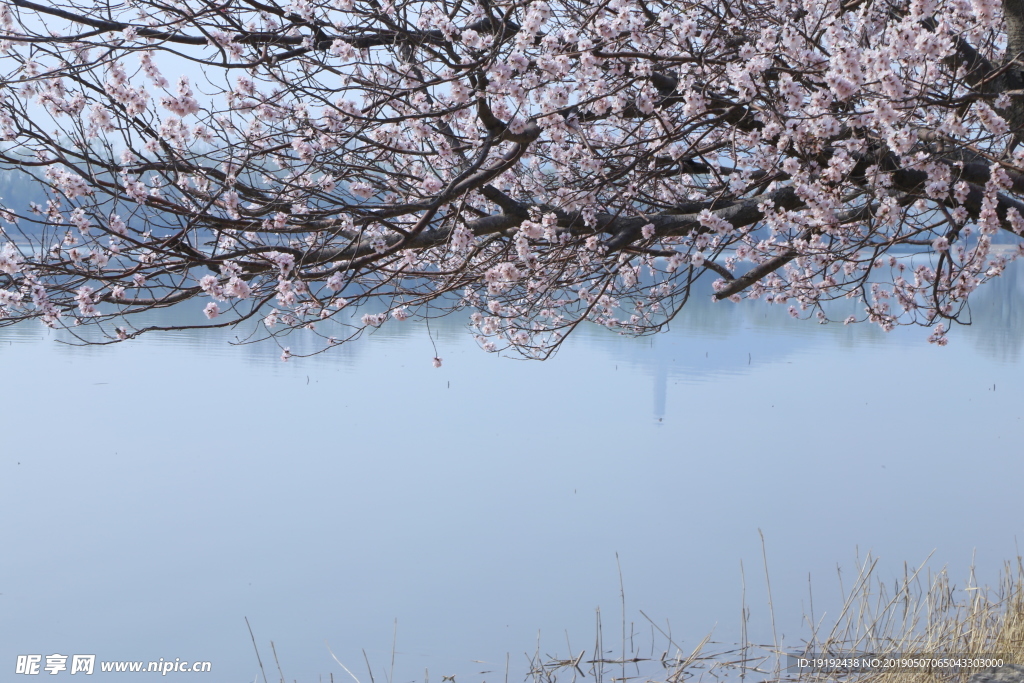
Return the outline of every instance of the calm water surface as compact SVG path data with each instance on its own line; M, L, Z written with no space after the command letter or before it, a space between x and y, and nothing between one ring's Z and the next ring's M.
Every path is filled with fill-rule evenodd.
M285 678L303 683L347 676L330 652L367 683L363 649L379 682L388 676L397 623L395 682L456 675L459 683L502 682L508 653L511 680L521 680L529 653L560 655L593 649L596 608L601 607L607 648L620 651L620 566L627 622L635 624L637 647L650 640L649 616L686 648L712 630L714 640L728 644L739 639L744 567L752 640L772 641L759 530L764 533L778 631L787 643L807 637L808 585L813 586L816 617L839 606L838 566L847 580L868 551L879 558L880 578L902 577L905 562L948 570L961 589L974 562L979 582L995 582L1003 561L1017 557L1024 523L1024 386L1022 301L1024 277L1013 271L975 303L975 326L957 331L946 349L929 346L921 328L884 335L873 328L801 323L761 306L696 303L669 333L638 341L584 329L549 363L519 362L482 353L457 322L432 329L444 367L432 369L433 346L424 326L392 324L352 346L316 358L282 363L270 346L230 347L227 335L166 335L111 347L72 348L33 325L0 332L0 544L0 670L12 673L17 654L96 654L99 660L210 660L213 675L168 674L180 680L253 681L259 670L244 618L251 622L269 678L278 679L268 643L273 639ZM94 680L128 680L128 675L96 674Z

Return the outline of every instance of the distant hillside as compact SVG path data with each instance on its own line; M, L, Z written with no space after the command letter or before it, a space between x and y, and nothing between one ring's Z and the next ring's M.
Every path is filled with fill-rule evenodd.
M26 171L5 169L0 171L0 197L4 206L12 210L22 213L27 210L30 202L45 204L46 198L46 192L44 186Z

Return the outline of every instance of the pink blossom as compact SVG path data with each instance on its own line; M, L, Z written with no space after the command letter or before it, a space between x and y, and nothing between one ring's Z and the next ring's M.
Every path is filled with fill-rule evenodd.
M92 191L82 176L64 169L51 166L46 170L45 175L54 185L57 188L70 199L82 196L92 195Z
M354 182L349 187L349 191L354 195L364 200L366 200L373 196L375 192L371 186L363 182Z
M11 242L6 242L0 252L0 272L10 275L14 275L20 273L22 268L23 260L22 256L18 249Z
M333 274L327 279L326 284L328 289L334 292L340 291L344 286L344 276L340 271Z
M434 177L428 177L421 182L420 186L423 192L427 194L434 194L440 191L444 186L441 181Z
M138 203L143 204L148 200L149 196L148 190L144 184L136 178L132 178L126 174L122 174L124 188L129 197Z
M243 280L237 276L233 276L229 280L223 291L227 296L241 299L245 299L251 297L251 287Z
M332 44L330 51L331 55L342 59L348 61L355 59L357 55L356 49L349 43L341 39L335 39Z
M948 344L948 339L946 335L946 329L944 324L940 323L933 327L932 333L928 338L928 342L934 344L941 346L944 346Z
M78 304L79 313L83 316L88 317L93 317L101 315L96 306L93 298L94 288L87 286L82 286L77 290L75 298Z
M206 294L219 301L222 301L226 299L223 289L220 285L216 276L214 275L206 275L199 279L199 286Z

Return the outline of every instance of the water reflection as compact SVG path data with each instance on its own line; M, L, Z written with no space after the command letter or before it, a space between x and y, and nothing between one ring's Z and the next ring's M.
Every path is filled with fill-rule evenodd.
M713 301L709 282L701 282L685 308L665 333L635 340L593 325L579 327L572 342L593 347L652 375L656 418L664 415L664 391L673 378L689 381L705 381L732 374L745 373L758 364L779 362L790 356L820 350L849 350L866 345L917 346L926 342L929 330L918 327L899 328L887 334L872 324L820 324L812 320L793 320L786 306L770 306L757 302L730 303ZM1019 302L1024 298L1024 268L1013 262L1003 276L993 280L973 294L965 325L954 325L950 338L952 344L971 344L987 358L1009 363L1018 362L1024 342L1024 319ZM266 335L262 323L251 321L229 329L167 331L150 333L136 343L170 345L208 352L238 355L259 364L279 359L281 345L288 345L298 355L320 350L324 340L301 331L281 338L279 343L245 343ZM429 330L421 324L390 321L379 329L368 331L361 340L330 349L326 354L344 365L357 364L367 344L403 345L434 340L440 347L461 345L468 334L468 312L457 312L432 321ZM70 335L30 323L0 330L0 340L11 342L33 342L52 339L66 344L60 348L71 354L104 353L94 347L82 346ZM205 323L201 301L151 312L132 320L135 325L167 326ZM859 312L854 301L834 302L833 318ZM79 332L87 338L97 337L86 330Z
M917 327L900 328L888 333L870 324L845 325L793 319L785 306L770 306L746 302L739 304L712 301L709 290L706 296L695 296L674 323L671 332L631 343L620 342L618 336L591 328L584 331L585 343L595 345L610 356L650 375L653 389L653 413L656 421L666 417L668 387L675 381L692 382L710 381L731 375L747 373L761 365L783 363L789 358L810 353L841 354L859 347L884 345L915 349L927 345L928 330ZM970 325L956 326L950 336L952 345L970 345L986 358L1003 363L1018 363L1024 341L1024 318L1020 311L1024 295L1024 269L1015 263L1006 273L975 293L969 312Z

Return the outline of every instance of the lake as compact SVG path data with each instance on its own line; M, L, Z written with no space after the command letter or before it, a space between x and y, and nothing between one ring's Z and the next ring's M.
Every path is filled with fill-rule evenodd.
M665 647L652 622L687 649L709 633L722 648L739 640L744 599L752 641L796 643L810 634L803 615L830 618L868 552L880 560L875 575L891 583L909 565L948 570L958 590L965 588L973 563L979 584L995 583L1004 561L1017 558L1024 516L1022 271L1018 266L976 296L973 326L956 329L945 349L926 344L928 330L814 324L757 304L694 302L668 333L638 340L582 328L550 362L522 362L481 352L455 316L430 325L391 322L361 341L313 358L281 362L274 346L230 346L233 333L169 333L109 347L73 347L36 324L0 331L0 488L0 665L9 672L19 654L95 654L98 660L210 660L213 674L168 674L179 680L253 681L260 675L247 618L269 680L279 680L271 640L286 680L305 683L349 678L334 656L363 683L374 681L504 681L523 679L531 656L593 656L599 607L605 650L620 653L624 619L630 648L659 656ZM761 535L771 584L776 634L769 613ZM434 343L445 364L433 369ZM128 680L96 671L95 680Z

